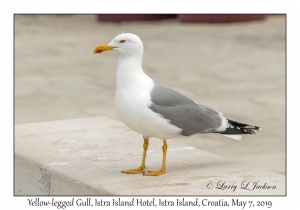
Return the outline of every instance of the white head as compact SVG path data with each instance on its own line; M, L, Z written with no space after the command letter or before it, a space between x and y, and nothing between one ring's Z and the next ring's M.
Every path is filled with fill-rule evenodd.
M94 51L94 53L100 53L104 51L108 51L112 50L116 52L121 56L142 56L143 54L143 44L141 40L137 35L129 33L124 33L117 35L110 43L96 47Z

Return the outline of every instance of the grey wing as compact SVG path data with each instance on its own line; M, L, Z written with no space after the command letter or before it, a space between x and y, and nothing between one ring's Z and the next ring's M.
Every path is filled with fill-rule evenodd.
M170 120L170 123L182 129L181 135L188 136L198 133L208 132L212 132L221 127L223 118L220 115L220 113L214 110L209 107L197 104L188 98L181 94L175 91L156 84L154 88L151 93L151 99L152 103L149 108L153 111L162 115L166 119Z

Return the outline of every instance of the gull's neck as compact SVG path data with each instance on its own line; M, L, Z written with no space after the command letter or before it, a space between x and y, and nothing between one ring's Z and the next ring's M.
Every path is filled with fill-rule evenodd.
M117 91L121 89L130 87L135 85L136 86L140 88L152 82L152 79L145 74L142 67L142 56L119 56L118 63L116 79L116 83Z
M138 56L119 56L118 63L118 71L124 69L132 69L138 71L140 70L143 71L142 68L142 57Z

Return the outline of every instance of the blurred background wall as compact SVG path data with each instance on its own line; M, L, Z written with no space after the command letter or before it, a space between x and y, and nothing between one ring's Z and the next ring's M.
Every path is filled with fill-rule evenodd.
M244 136L243 141L236 141L215 135L196 135L190 138L175 139L203 150L231 158L253 166L284 174L285 170L285 50L286 41L285 15L270 15L259 18L255 21L219 23L188 23L174 14L171 18L152 21L120 21L112 22L95 15L15 15L15 124L75 118L99 116L106 116L119 120L114 106L115 81L117 61L117 54L111 52L94 55L93 50L97 45L107 43L123 31L137 34L143 40L145 49L143 66L146 73L160 84L177 90L195 101L216 109L223 113L227 118L260 126L264 129L254 136Z

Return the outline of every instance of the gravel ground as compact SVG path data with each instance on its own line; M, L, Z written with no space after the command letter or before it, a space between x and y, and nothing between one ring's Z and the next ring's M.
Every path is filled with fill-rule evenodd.
M96 16L90 15L15 15L15 124L24 123L86 117L97 116L107 116L119 120L114 107L115 80L117 61L117 54L110 52L94 55L93 50L97 45L110 42L114 37L123 31L137 34L143 40L145 49L143 66L146 73L160 84L174 89L184 94L197 102L214 108L223 113L227 118L259 126L264 129L253 136L244 136L243 141L235 141L218 135L196 135L192 137L173 140L184 142L200 149L231 158L250 165L280 173L285 175L285 58L285 15L268 16L267 20L225 24L184 24L176 20L168 20L148 22L109 23L96 21ZM142 138L140 143L142 148Z

